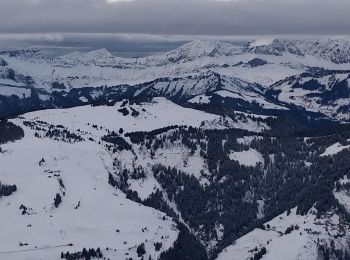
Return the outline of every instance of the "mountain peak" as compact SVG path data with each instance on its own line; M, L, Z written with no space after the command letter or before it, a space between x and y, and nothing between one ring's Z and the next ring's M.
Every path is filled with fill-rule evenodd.
M264 38L256 40L255 40L248 43L247 47L252 48L256 47L269 45L273 43L273 42L277 40L274 38Z
M173 62L177 62L181 60L185 60L187 61L192 60L203 57L229 56L237 52L237 47L231 44L222 42L215 40L195 40L185 44L174 50L167 53L167 59Z
M88 52L81 52L79 51L75 52L62 56L58 58L63 61L71 64L80 63L92 63L98 60L105 60L114 58L114 57L107 49L103 48L99 49Z
M108 49L102 48L100 49L99 49L86 53L86 56L88 56L92 58L99 58L97 59L101 58L106 59L115 57L107 50Z
M203 39L199 40L194 40L187 43L182 46L184 48L194 48L207 49L211 49L220 47L221 43L222 45L223 43L217 40L212 40Z

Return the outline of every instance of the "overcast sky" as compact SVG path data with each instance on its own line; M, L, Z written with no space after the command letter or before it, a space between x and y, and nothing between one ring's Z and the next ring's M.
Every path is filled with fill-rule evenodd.
M90 32L119 33L168 34L225 35L274 34L350 34L350 0L220 0L126 0L122 1L104 0L0 0L0 33L39 33L72 32L86 33Z

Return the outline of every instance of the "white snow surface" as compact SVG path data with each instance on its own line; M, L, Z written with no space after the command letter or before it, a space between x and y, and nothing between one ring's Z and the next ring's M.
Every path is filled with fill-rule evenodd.
M347 145L343 146L338 142L326 148L326 151L322 154L320 155L321 157L334 155L340 152L345 149L349 149L350 147L350 145Z
M337 237L341 232L338 227L339 223L342 221L339 216L331 212L319 219L318 220L312 210L304 216L296 214L296 208L294 208L289 215L286 212L276 217L269 222L265 223L265 228L268 224L270 227L265 230L259 229L255 229L237 240L233 245L227 247L219 254L216 260L249 260L258 251L254 251L255 247L259 250L265 246L267 253L261 258L265 260L278 260L282 259L289 260L318 260L318 255L317 246L318 242L329 245L331 239L334 239L336 248L347 243L345 238ZM298 229L293 229L289 234L285 234L286 228L298 226ZM347 230L350 227L346 226Z
M9 185L16 184L18 191L9 196L0 199L0 207L2 211L0 218L0 230L4 230L0 235L0 253L14 260L59 259L61 251L81 251L83 247L101 248L104 255L112 259L121 259L128 252L130 257L136 258L136 246L145 242L147 254L156 260L161 252L172 246L178 234L175 223L168 217L163 220L164 214L153 209L142 206L125 198L125 194L108 184L108 175L120 169L129 169L140 164L145 170L148 176L140 180L129 179L130 189L136 191L141 199L145 199L160 186L151 173L151 166L158 164L174 167L194 175L203 185L208 181L201 175L208 173L206 163L199 153L199 147L193 155L181 142L164 142L164 148L156 150L153 157L148 150L132 144L133 152L127 151L112 153L107 149L104 142L99 143L101 137L111 131L118 131L123 128L124 132L149 131L167 126L176 125L221 129L229 127L233 122L218 116L187 108L183 108L164 98L155 98L150 102L132 104L122 101L112 106L85 106L66 109L54 109L28 113L11 121L22 126L25 131L24 139L0 146L5 153L0 153L1 175L1 182ZM42 125L61 125L71 132L82 136L85 140L71 144L45 137L45 131L31 129L23 124L24 120ZM53 206L56 194L61 194L62 202L57 209ZM160 252L155 251L153 242L162 242L163 246ZM28 208L28 215L22 215L19 208L22 204ZM126 117L117 110L123 107L130 112ZM138 111L139 115L135 117L131 115L132 110ZM46 162L42 165L38 164L43 157ZM40 138L34 137L35 132L39 132ZM59 180L63 182L65 188L60 187ZM73 247L64 246L73 242ZM21 247L20 243L29 243Z
M123 101L115 103L115 106L84 106L66 109L55 109L39 111L26 114L26 118L31 119L39 118L44 121L56 125L63 125L75 130L79 129L82 130L91 129L91 125L103 126L105 128L116 131L123 127L125 132L148 131L168 126L179 125L184 125L196 127L215 128L225 128L222 117L197 110L182 107L164 98L154 98L151 102L147 102L137 105L128 105L125 107L130 113L126 116L117 110L122 108ZM131 116L132 111L131 108L139 112L139 116Z
M31 91L30 89L15 87L4 87L0 85L0 95L6 96L10 96L14 95L19 97L20 98L27 98L31 96Z
M0 258L17 260L60 259L60 253L80 251L85 247L95 248L100 247L104 256L113 259L124 259L127 252L131 258L137 259L136 246L145 242L147 259L150 255L156 260L160 253L172 246L178 235L175 223L163 213L153 209L140 205L125 198L125 194L108 184L108 173L113 171L113 163L111 154L96 142L87 140L73 144L57 141L47 138L35 138L33 130L23 126L25 130L25 137L21 140L3 145L4 154L0 152L1 178L2 183L11 184L16 184L18 190L8 197L0 197ZM62 202L57 209L53 204L56 194L61 194ZM154 242L162 242L163 246L158 253L154 248ZM28 214L22 215L19 208L22 204L28 208ZM31 114L25 119L39 118L39 115ZM15 123L22 124L23 119L14 119ZM39 162L43 157L45 161L41 166ZM28 246L20 246L20 243L28 243ZM63 181L64 187L59 184L59 179ZM74 243L72 247L64 246L70 243ZM70 120L75 120L74 116L70 116Z
M44 121L56 125L63 125L75 130L79 129L82 130L91 129L91 125L102 126L111 130L118 131L121 127L125 132L148 131L168 126L183 125L207 129L220 129L235 128L246 129L252 131L260 132L268 128L265 123L257 123L250 119L235 122L231 119L193 109L182 107L164 98L153 98L151 102L145 102L140 104L126 105L129 113L126 117L117 109L122 109L123 101L117 103L113 106L84 106L65 109L52 109L34 112L26 114L26 118L31 119L40 118ZM136 110L140 114L137 116L132 116L132 109Z
M264 162L263 157L259 152L254 149L250 148L249 150L237 152L233 151L229 154L229 158L232 160L234 160L238 161L241 165L248 166L255 166L259 163L263 163Z

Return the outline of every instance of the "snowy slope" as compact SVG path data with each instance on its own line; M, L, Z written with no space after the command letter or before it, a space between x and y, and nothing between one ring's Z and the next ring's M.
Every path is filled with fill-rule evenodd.
M177 49L170 51L166 54L166 58L171 62L186 62L197 59L203 57L214 57L227 56L231 56L240 52L240 49L231 44L221 42L214 40L196 40L185 44Z
M241 165L250 166L254 167L255 166L259 163L264 163L263 157L262 156L259 152L254 149L248 149L250 150L237 152L233 151L229 154L229 158L232 160L234 160L238 161Z
M145 199L160 186L153 176L151 169L152 165L160 164L177 168L192 174L204 184L208 181L202 178L201 173L208 173L206 163L197 150L193 155L181 142L172 144L167 141L162 149L158 149L153 156L146 148L132 143L132 151L126 150L112 153L108 148L108 144L101 141L102 137L112 131L118 132L121 127L125 133L139 131L149 131L167 126L182 125L212 129L223 129L239 125L234 122L219 116L179 106L164 98L154 98L151 102L132 103L126 100L117 103L113 106L86 106L67 109L57 109L38 111L25 114L11 121L25 128L25 137L21 140L1 146L0 163L4 169L1 173L1 183L17 185L17 191L8 197L0 198L1 217L0 254L12 259L59 259L61 251L70 252L80 251L84 248L101 248L103 255L112 259L122 259L126 256L136 258L136 247L142 243L146 246L146 260L150 254L153 260L174 244L178 235L176 224L163 213L128 200L124 193L109 184L109 173L118 173L122 169L131 169L136 166L143 166L148 176L139 180L131 178L128 182L131 190L137 191L141 199ZM61 129L70 133L70 139L58 135L50 137L47 132ZM162 242L161 251L155 251L154 242ZM55 199L58 193L63 201L56 207ZM126 109L130 114L124 114Z
M225 120L220 116L207 113L197 110L182 107L164 98L155 98L149 102L143 102L139 104L131 104L126 100L127 105L123 105L124 101L118 102L113 106L85 106L66 109L55 109L39 111L26 114L26 118L30 120L35 120L39 118L48 123L56 125L63 125L73 130L94 131L93 125L102 126L104 130L109 129L117 132L120 128L124 128L124 132L149 131L167 126L182 125L197 127L202 127L206 129L223 129L237 126L232 120ZM119 110L124 108L128 111L128 115L125 115ZM139 115L132 115L132 111L136 111ZM255 127L254 122L251 127Z
M350 192L348 186L349 188L350 181L348 177L349 176L345 176L339 180L338 181L335 185L336 187L333 191L334 196L339 203L339 204L343 206L348 213L350 213Z
M224 249L219 255L216 260L248 260L260 251L264 246L266 253L261 258L265 260L278 260L282 259L291 260L315 260L319 259L318 249L318 245L329 245L333 239L336 248L340 248L347 244L346 237L342 237L343 231L339 230L338 225L344 221L336 214L330 212L325 216L317 218L313 209L305 216L295 214L297 209L293 208L290 214L284 213L278 216L272 220L264 224L266 229L255 229L251 232L235 241L234 244ZM287 228L291 228L288 233ZM347 231L350 229L346 226Z
M315 112L320 112L332 118L345 119L349 120L350 90L350 85L349 72L316 70L315 72L306 73L302 75L288 78L271 86L271 89L277 93L276 98L282 102L299 106L304 108L307 110Z
M24 115L25 121L34 122L45 122L45 127L52 125L62 125L71 131L79 133L86 139L98 140L110 131L118 132L122 128L124 133L143 131L150 131L169 126L190 126L205 129L221 129L236 128L259 132L268 129L267 125L262 122L257 122L249 118L248 120L244 115L240 121L239 116L235 122L229 118L211 114L188 108L184 108L164 98L154 98L152 101L133 104L126 100L117 103L113 106L85 106L67 109L55 109L32 112ZM154 155L151 155L151 150L132 144L133 151L122 151L113 156L114 160L118 161L119 166L119 170L128 169L132 170L134 166L141 166L149 171L150 175L147 180L140 183L130 182L131 187L139 193L143 199L147 198L150 194L157 186L151 173L151 166L159 164L177 168L192 174L205 183L206 181L201 179L201 171L208 173L207 165L204 160L199 154L199 149L195 154L191 154L189 149L182 144L175 144L165 141L163 148L156 151ZM119 109L126 109L130 114L124 115ZM132 115L133 111L137 111L138 115Z
M324 157L322 156L329 156L334 155L340 152L345 149L349 149L350 147L350 145L342 145L338 142L326 148L325 152L320 155L320 156Z
M108 173L113 171L113 163L110 154L100 145L96 142L86 140L81 142L71 143L57 141L47 138L36 138L33 131L25 126L25 138L19 141L1 146L5 153L0 153L0 163L2 167L1 182L16 184L18 190L12 196L0 198L1 213L0 220L0 259L51 259L59 259L62 251L67 252L81 251L83 247L100 248L105 256L111 259L123 259L127 256L137 258L136 247L145 242L146 255L156 259L160 252L170 247L177 238L178 233L175 223L164 214L126 199L124 194L108 184ZM62 203L56 208L53 201L57 193L62 197ZM162 247L160 251L155 251L154 242L162 242ZM21 205L27 206L27 212L22 214ZM16 119L15 123L21 124L22 120ZM66 246L72 242L73 246ZM29 245L20 246L20 243ZM45 161L41 163L42 157Z

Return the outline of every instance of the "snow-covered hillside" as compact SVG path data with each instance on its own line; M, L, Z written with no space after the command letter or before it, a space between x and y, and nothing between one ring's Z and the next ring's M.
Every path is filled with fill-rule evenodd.
M181 126L209 129L224 129L241 126L231 120L192 109L181 107L163 98L155 98L149 102L133 103L127 100L117 103L113 106L86 106L67 109L54 109L28 113L12 121L25 129L25 139L1 146L0 163L3 168L1 175L1 183L17 185L17 191L10 196L0 199L1 217L1 238L6 237L6 242L1 239L0 254L11 259L58 259L61 252L72 252L80 251L84 248L100 248L104 256L113 259L120 259L125 256L136 258L136 248L144 242L147 258L157 259L161 252L171 247L177 239L178 231L174 222L163 213L128 200L123 192L111 186L109 176L119 169L127 169L134 165L139 165L149 169L151 165L160 164L177 167L197 176L207 166L198 154L190 155L186 148L180 145L169 147L151 156L145 148L132 145L133 152L123 151L114 155L100 139L114 131L126 134L138 131L150 131L164 127ZM130 180L131 189L137 191L141 199L147 199L150 194L160 187L156 180L150 174L144 181ZM154 246L155 242L162 243L161 250L157 251ZM179 164L189 154L185 164ZM259 126L253 126L246 125L250 129ZM10 224L5 219L11 219Z
M271 86L271 89L275 92L276 98L282 102L295 105L300 107L304 107L307 110L315 112L320 112L332 118L349 120L350 102L350 75L348 71L343 72L339 71L321 71L316 70L315 72L306 73L296 77L290 77Z
M14 142L5 142L12 139L11 126L2 120L0 126L5 135L0 135L0 162L2 169L0 176L0 230L0 255L13 260L32 259L60 259L61 252L70 253L81 252L85 248L99 249L106 259L143 259L155 259L168 253L189 255L197 260L201 260L218 255L219 259L247 259L263 253L265 259L279 259L280 255L288 254L291 259L316 259L322 246L331 247L333 238L337 249L343 250L350 231L344 220L344 212L337 208L340 204L347 210L349 198L347 189L348 151L349 140L336 135L305 138L290 136L270 136L271 132L260 133L268 129L267 121L274 117L235 112L235 116L228 117L181 106L161 97L136 101L132 99L96 106L88 105L64 109L51 109L27 113L8 121L24 128L24 137ZM315 214L319 202L324 194L336 198L326 212ZM290 203L301 211L305 206L307 214L292 209L290 213L278 214L291 208ZM274 218L262 227L260 221L267 221L267 217ZM228 95L227 91L222 90L219 95ZM283 244L289 245L281 250ZM211 99L217 98L214 93Z
M339 230L339 226L343 221L337 214L330 212L321 218L317 218L317 214L315 210L311 210L308 214L304 216L296 214L296 209L292 209L290 212L286 212L278 216L272 220L264 224L262 228L258 228L244 236L236 240L234 244L224 249L219 255L216 260L246 260L255 259L278 260L282 259L291 260L303 260L318 259L322 256L319 251L321 245L328 246L332 243L338 248L342 248L347 245L347 241L343 234L349 231L350 226L346 226L346 230ZM261 256L258 259L257 255Z
M17 185L17 191L9 197L0 198L1 217L0 226L1 232L0 259L9 259L33 260L42 259L60 259L61 252L71 252L82 251L83 248L100 248L105 257L111 259L123 259L127 257L137 258L137 247L143 243L146 251L145 258L157 259L160 253L173 245L177 238L178 232L175 223L163 213L131 201L125 198L125 194L111 186L108 182L108 173L113 171L113 162L110 154L100 145L96 142L87 140L73 143L62 142L47 138L36 138L34 130L24 126L26 136L22 140L2 146L3 151L0 155L1 173L1 182ZM154 243L162 243L161 249L156 251ZM22 126L22 120L14 120Z
M320 156L330 156L338 153L345 149L349 149L350 147L350 145L342 145L338 142L326 148L325 152Z
M318 214L317 210L313 208L303 215L297 212L296 207L277 216L270 221L265 223L259 228L257 228L236 240L232 245L225 248L218 256L215 260L235 260L264 259L269 260L288 259L292 260L327 259L326 257L341 257L333 259L347 259L342 254L335 256L331 253L325 256L328 247L339 251L348 246L348 239L347 235L350 230L350 225L345 219L332 210L324 214ZM349 205L350 201L349 192L349 178L346 176L335 183L335 187L333 193L336 200L349 212Z
M265 123L260 125L252 120L246 121L246 120L234 122L232 119L188 108L184 108L164 98L154 98L147 102L133 103L128 100L118 102L113 106L84 106L67 109L52 109L39 111L26 114L26 119L31 120L41 120L54 125L63 125L73 130L90 131L94 131L94 126L103 127L104 131L109 130L118 132L121 127L125 132L150 131L169 126L189 126L206 129L221 129L236 128L250 130L259 132L268 128Z

